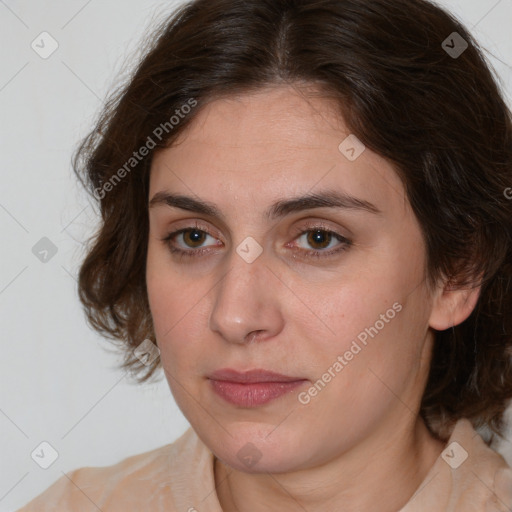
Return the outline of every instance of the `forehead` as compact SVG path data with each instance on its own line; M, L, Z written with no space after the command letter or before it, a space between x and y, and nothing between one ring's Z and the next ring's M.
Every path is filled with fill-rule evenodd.
M262 209L273 199L282 198L284 194L295 195L313 192L317 189L338 189L348 194L363 197L375 204L380 203L379 209L403 208L405 200L403 186L391 164L366 148L356 160L349 160L338 147L351 135L338 111L337 104L314 91L299 92L294 88L282 86L259 90L248 94L217 99L205 105L172 146L155 154L151 168L150 197L160 190L167 189L184 193L215 197L215 201L230 198L245 200L257 194L263 200Z
M259 89L249 93L223 97L212 100L202 107L194 120L180 135L174 144L175 148L184 143L189 147L196 145L206 145L235 151L242 148L245 153L252 149L261 157L270 152L284 151L289 148L295 151L305 152L310 149L322 149L327 145L321 141L335 130L337 139L347 130L341 116L336 114L337 103L322 96L320 92L310 87L298 89L288 86L275 86Z

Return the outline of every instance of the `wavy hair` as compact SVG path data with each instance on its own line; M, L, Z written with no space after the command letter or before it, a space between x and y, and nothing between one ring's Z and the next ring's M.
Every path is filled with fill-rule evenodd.
M276 84L312 84L335 100L347 126L366 146L393 164L402 182L426 243L426 279L431 286L442 276L448 276L455 287L482 285L479 300L471 315L459 325L436 333L430 371L419 412L433 433L442 439L455 420L465 416L475 425L501 435L504 412L512 393L512 117L501 92L499 79L474 38L453 15L427 0L196 0L179 7L148 36L143 55L128 80L109 97L93 129L77 149L73 161L74 170L99 207L102 222L90 241L79 274L79 295L90 326L119 344L125 356L121 367L143 383L162 365L159 358L146 367L132 352L145 339L155 340L146 287L145 272L148 235L148 190L150 166L154 152L171 145L208 101Z

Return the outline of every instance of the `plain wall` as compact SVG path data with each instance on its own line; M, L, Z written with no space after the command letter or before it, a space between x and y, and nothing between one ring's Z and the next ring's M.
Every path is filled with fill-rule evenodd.
M109 343L87 327L76 293L76 276L83 253L83 243L96 224L96 218L70 167L70 157L79 140L88 132L123 63L136 50L143 34L178 3L146 0L87 0L21 1L7 0L0 2L1 65L0 69L1 151L0 225L2 234L0 280L2 370L0 380L0 512L14 510L36 496L66 472L78 467L110 465L132 454L143 452L174 441L189 425L177 407L161 372L158 380L137 387L116 366L121 359ZM510 36L511 0L453 0L440 2L459 16L494 57L488 57L502 79L509 102L512 95L512 40ZM48 441L60 456L46 471L32 461L31 452L43 441ZM58 48L47 60L40 57L30 45L45 30L58 42ZM31 250L45 236L58 250L46 263L39 260ZM498 447L512 464L512 443L506 441Z

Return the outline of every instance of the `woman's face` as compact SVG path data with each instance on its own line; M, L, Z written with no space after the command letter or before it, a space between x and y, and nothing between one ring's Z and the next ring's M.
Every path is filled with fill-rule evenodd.
M178 144L155 155L151 168L149 200L158 194L180 195L214 206L217 211L199 212L191 201L178 207L171 201L154 201L150 208L150 231L147 259L147 290L164 372L176 402L200 437L221 460L240 470L278 472L311 467L365 444L379 450L416 422L418 408L427 375L433 332L428 326L433 304L424 280L425 248L419 226L392 165L371 151L358 146L334 111L332 103L319 97L308 99L285 86L210 103L184 132ZM242 400L234 404L215 392L210 377L215 371L227 368L239 371L263 369L303 380L289 388L277 385L218 385ZM292 201L298 197L329 194L355 198L335 207L324 202ZM256 401L278 389L289 390L266 403ZM162 241L170 232L189 229L166 242ZM183 251L183 255L171 252L170 247ZM250 460L260 459L253 470Z

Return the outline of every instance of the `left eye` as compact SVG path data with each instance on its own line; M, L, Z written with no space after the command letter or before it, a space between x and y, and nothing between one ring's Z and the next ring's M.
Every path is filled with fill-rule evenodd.
M308 230L301 233L298 239L304 239L305 236L305 241L316 249L320 249L323 250L329 248L330 242L337 240L341 242L345 240L345 239L336 233L322 229L316 229L312 230Z

